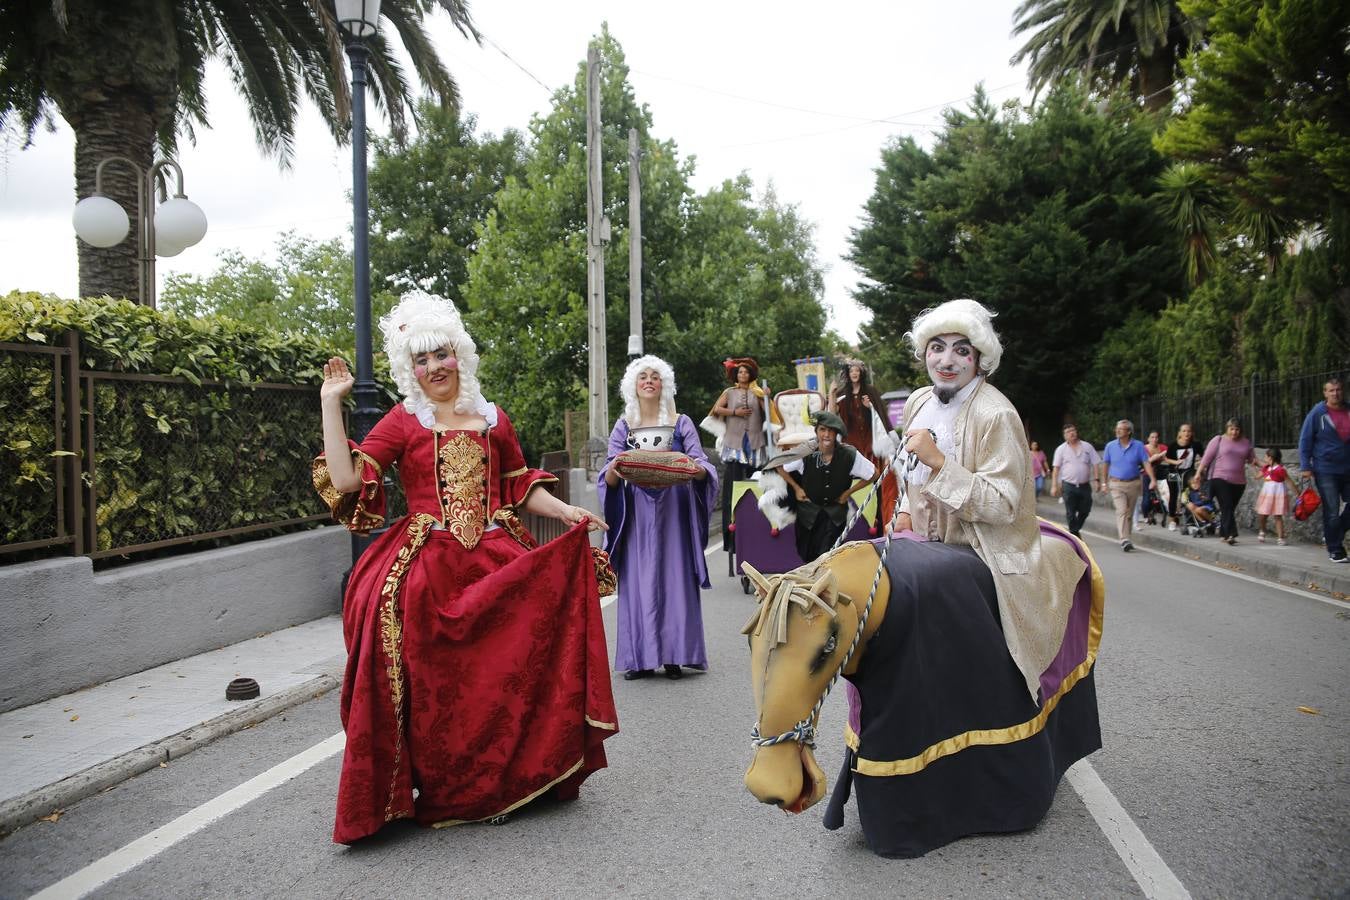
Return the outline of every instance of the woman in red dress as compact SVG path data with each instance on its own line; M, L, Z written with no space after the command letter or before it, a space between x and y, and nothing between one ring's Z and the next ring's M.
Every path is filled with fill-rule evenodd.
M396 463L409 511L371 544L353 568L344 600L344 633L348 659L340 702L346 739L333 839L350 844L394 819L410 817L427 826L498 820L538 796L574 799L586 775L606 765L602 741L617 730L595 564L586 531L604 523L582 508L566 504L539 487L554 476L527 467L509 418L479 392L476 350L451 302L418 292L408 295L381 323L392 374L405 399L382 418L359 446L346 438L341 404L354 382L341 358L326 363L321 393L325 454L315 461L313 482L339 522L362 534L384 522L383 472ZM518 510L557 518L575 526L563 536L538 548L518 517Z
M827 409L837 414L844 423L848 434L848 443L870 460L879 474L888 460L887 448L874 447L874 416L884 432L891 433L893 429L886 415L885 405L878 390L872 382L870 368L860 359L844 359L841 364L840 370L827 401ZM878 527L894 514L898 503L898 486L891 472L887 472L880 485L878 500Z

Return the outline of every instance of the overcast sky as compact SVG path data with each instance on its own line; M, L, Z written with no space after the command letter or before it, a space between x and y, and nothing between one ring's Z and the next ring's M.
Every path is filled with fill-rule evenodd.
M655 137L674 139L682 156L696 157L695 189L702 190L745 171L761 192L771 182L781 202L792 204L813 227L833 326L851 340L865 315L849 296L860 275L842 258L872 189L880 151L889 138L906 134L929 146L944 106L963 106L979 81L996 102L1026 97L1024 68L1008 65L1020 42L1010 37L1014 0L891 0L887 2L692 2L669 4L607 0L470 2L471 14L486 38L480 48L461 38L443 16L431 20L435 40L461 88L463 109L479 118L480 130L526 129L532 116L547 113L552 90L569 83L604 21L625 51L636 98L652 110ZM208 78L209 128L179 150L188 196L203 208L211 224L204 242L174 258L159 260L157 274L212 271L219 251L230 248L269 258L280 231L350 240L351 150L336 146L312 107L304 114L289 171L258 151L243 105L223 69L214 65ZM61 122L55 133L40 132L27 150L12 132L0 144L0 294L20 288L74 297L77 284L75 240L69 220L74 202L73 133ZM372 109L372 129L385 125Z

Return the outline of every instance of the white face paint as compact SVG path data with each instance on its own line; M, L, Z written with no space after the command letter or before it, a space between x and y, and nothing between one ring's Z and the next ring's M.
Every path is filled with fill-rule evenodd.
M979 353L965 336L957 333L951 333L935 336L926 345L925 358L928 373L939 399L946 402L975 378L978 373Z

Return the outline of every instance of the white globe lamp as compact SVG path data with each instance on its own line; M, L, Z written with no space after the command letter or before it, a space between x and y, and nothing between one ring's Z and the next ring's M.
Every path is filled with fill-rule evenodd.
M155 212L154 223L158 255L170 256L200 242L206 234L208 222L205 215L198 205L179 194L159 205ZM177 248L174 254L159 249L160 243L166 248Z
M72 219L73 226L78 236L90 245L101 248L112 247L124 240L129 231L130 223L127 213L117 202L103 195L94 195L80 200L75 207Z

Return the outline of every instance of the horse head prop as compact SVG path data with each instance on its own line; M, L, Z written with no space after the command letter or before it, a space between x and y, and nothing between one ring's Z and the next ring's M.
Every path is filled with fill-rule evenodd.
M881 622L889 589L885 573L877 568L877 554L866 544L849 544L819 561L778 576L764 576L747 563L742 565L759 598L758 608L741 632L748 635L757 721L752 733L756 751L744 779L748 790L759 800L793 813L800 813L825 797L826 777L814 757L815 731L823 701L839 674L852 674L861 658L862 644ZM854 597L870 599L869 605L854 601Z

